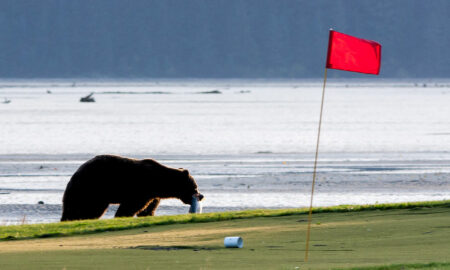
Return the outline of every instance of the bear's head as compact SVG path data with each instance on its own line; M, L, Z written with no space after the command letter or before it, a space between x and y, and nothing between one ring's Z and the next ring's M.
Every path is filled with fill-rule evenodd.
M191 198L196 197L198 201L200 201L205 197L198 191L198 187L194 179L189 173L189 171L184 169L180 169L182 174L182 178L180 182L179 183L179 198L183 203L187 204L191 204L193 199Z
M187 204L191 204L194 196L199 202L205 197L199 193L197 184L194 179L189 173L189 171L182 168L178 169L165 166L152 159L143 159L141 164L144 164L142 172L149 178L165 179L159 184L162 184L162 188L161 193L158 194L158 197L165 198L176 198L180 199L183 203ZM154 187L154 181L149 181L148 183Z

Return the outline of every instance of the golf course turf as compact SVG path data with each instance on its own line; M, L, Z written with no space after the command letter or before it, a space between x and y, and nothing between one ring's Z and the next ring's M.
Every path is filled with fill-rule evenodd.
M308 262L304 262L307 215L305 209L279 210L264 210L165 217L131 218L107 220L85 221L0 227L0 269L278 269L450 269L450 201L376 205L370 206L345 206L315 209ZM227 249L223 247L223 237L236 235L244 238L244 249Z

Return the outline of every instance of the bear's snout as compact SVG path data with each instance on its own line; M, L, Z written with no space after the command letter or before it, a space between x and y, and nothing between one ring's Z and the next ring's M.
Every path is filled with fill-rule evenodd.
M199 202L200 201L204 198L204 195L200 194L199 192L196 196Z
M183 203L191 205L193 201L194 197L197 201L201 201L204 197L205 196L200 193L196 193L194 194L190 197L185 197L180 199L184 202Z

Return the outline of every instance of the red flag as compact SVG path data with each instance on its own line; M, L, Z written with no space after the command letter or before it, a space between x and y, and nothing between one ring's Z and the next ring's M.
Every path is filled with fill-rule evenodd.
M381 45L374 41L362 39L341 33L331 30L330 30L327 61L326 64L326 68L344 70L348 71L372 74L379 74L381 58Z

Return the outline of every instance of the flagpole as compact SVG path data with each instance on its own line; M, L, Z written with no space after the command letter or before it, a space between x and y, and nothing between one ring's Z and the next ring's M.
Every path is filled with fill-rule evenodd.
M313 178L311 192L310 203L308 219L307 235L306 239L305 260L306 263L308 260L309 244L310 238L310 234L312 218L312 210L313 200L314 190L316 178L317 164L319 148L319 145L321 129L323 110L325 93L325 89L327 78L327 68L325 68L322 95L320 114L318 131L317 138L316 149L314 165L313 174Z

